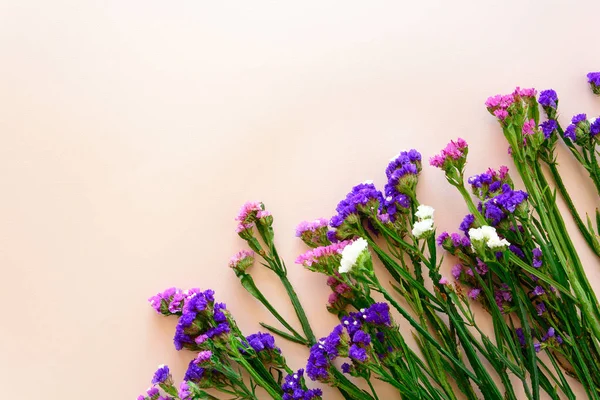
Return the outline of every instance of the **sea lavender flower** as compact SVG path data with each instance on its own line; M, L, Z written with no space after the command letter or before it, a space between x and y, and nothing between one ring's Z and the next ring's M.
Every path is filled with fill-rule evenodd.
M525 135L533 135L535 132L536 125L535 120L531 119L523 123L522 132Z
M380 207L384 201L383 194L378 190L376 188L370 180L353 187L344 200L340 201L336 208L337 214L331 218L330 224L334 229L339 227L350 217L354 215L355 219L359 212L366 212L375 216Z
M591 72L587 74L588 82L594 94L599 95L600 95L600 72Z
M495 228L488 226L483 226L479 228L471 228L469 231L469 236L472 242L480 243L484 243L489 248L493 250L506 247L511 244L505 239L501 239L498 235Z
M245 203L241 208L235 220L239 222L236 231L241 236L251 230L255 223L257 219L257 213L264 210L264 206L262 202L256 201L251 201Z
M184 380L180 385L178 392L178 395L181 400L191 400L191 390L186 380Z
M331 366L331 362L336 359L339 355L340 346L344 346L344 343L347 343L347 339L343 338L344 333L344 329L342 325L338 325L334 329L328 336L319 340L316 344L311 347L306 369L307 375L313 380L318 380L323 382L327 382L329 378L329 369Z
M248 268L254 264L254 252L244 249L235 254L230 260L229 264L230 268L231 268L235 271L236 275L240 275L244 273Z
M542 287L538 285L539 286L535 286L531 293L532 295L537 296L541 296L545 294L545 289L544 291L543 287Z
M321 389L306 389L303 378L304 370L300 369L292 374L287 375L284 379L284 382L281 387L283 391L282 400L317 400L321 399L322 393Z
M320 218L313 221L304 221L299 224L296 229L296 236L298 237L309 246L312 247L324 246L330 243L327 237L328 227L328 220L324 218Z
M188 381L197 382L201 381L204 376L205 372L205 368L201 367L195 362L196 360L195 359L189 362L188 368L184 376L184 381Z
M356 361L360 363L364 363L367 359L368 357L366 349L362 348L355 344L352 344L349 349L349 357L354 361Z
M551 89L541 91L539 97L538 102L544 109L547 112L546 108L548 108L556 110L558 105L558 97L556 91Z
M180 289L173 287L167 289L161 293L156 294L156 295L149 298L148 300L153 308L160 314L166 315L170 315L171 313L169 310L169 305L175 294L182 292Z
M546 311L546 306L544 302L539 302L541 303L536 304L535 308L538 316L542 316Z
M164 383L171 379L171 374L168 366L164 365L160 365L154 374L153 378L151 383L154 385L155 384L159 384Z
M600 133L600 117L593 120L594 121L590 120L590 136L593 138L599 135Z
M406 195L410 198L414 198L418 175L421 170L421 154L415 149L401 152L397 157L390 160L385 172L388 180L384 190L386 197L396 198L400 194Z
M468 151L468 143L463 139L458 137L457 141L450 141L444 149L437 155L430 158L430 165L442 169L446 171L452 167L456 167L460 172L463 169Z
M472 299L472 300L476 300L479 296L482 290L483 289L478 288L474 288L468 291L468 297Z
M522 348L526 346L526 341L523 330L522 328L516 328L515 331L517 338Z
M351 243L351 241L347 240L339 242L326 246L323 246L311 249L298 256L295 262L302 265L310 270L317 271L323 271L328 272L331 268L332 264L338 265L343 249Z
M348 245L343 248L342 252L342 256L339 267L338 272L341 273L349 273L356 264L358 260L360 255L365 251L367 251L368 245L367 241L362 237L357 239Z
M549 119L541 124L540 127L541 128L545 138L547 139L551 138L553 134L557 131L558 125L557 121L552 119Z
M572 124L565 129L564 133L564 137L569 139L573 141L575 141L577 140L576 133L576 126Z
M537 248L534 248L532 251L533 258L533 262L532 264L534 268L540 268L543 264L542 257L543 255L541 249Z
M271 334L267 333L258 332L245 337L251 347L257 352L273 350L279 352L279 349L275 345L275 339Z

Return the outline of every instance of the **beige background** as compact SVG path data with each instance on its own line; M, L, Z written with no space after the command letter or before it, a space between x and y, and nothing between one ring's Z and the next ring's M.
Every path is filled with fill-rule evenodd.
M510 162L500 130L482 104L488 95L511 90L515 85L557 89L565 118L576 112L600 113L600 100L589 93L584 74L600 68L598 45L600 1L519 1L336 2L324 1L39 1L0 1L0 303L3 311L0 326L0 383L2 398L35 399L132 399L147 387L157 364L169 363L180 380L190 354L175 352L171 343L175 321L155 316L145 299L168 286L214 288L248 334L258 329L257 320L271 320L240 287L227 265L228 257L243 245L235 234L233 217L245 199L262 199L274 214L279 247L290 264L304 248L294 236L294 226L303 219L330 216L337 202L354 183L370 178L383 185L387 160L403 148L417 147L428 158L452 138L462 136L472 145L468 173ZM423 201L435 207L439 229L455 229L466 210L457 193L449 189L440 172L428 167L424 171L419 192ZM290 273L319 335L328 333L335 321L324 308L328 290L320 276L292 267ZM567 157L561 158L566 179L582 210L592 210L599 201L579 168ZM304 366L305 349L280 341L293 367ZM274 297L283 294L271 276L257 269L258 282ZM590 277L600 290L599 263L581 246Z

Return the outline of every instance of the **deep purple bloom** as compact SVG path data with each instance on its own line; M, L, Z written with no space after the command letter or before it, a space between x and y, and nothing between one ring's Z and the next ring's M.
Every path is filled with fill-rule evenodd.
M350 346L348 356L353 360L360 362L365 362L367 359L367 353L365 349L358 346L358 345L354 344Z
M572 121L572 124L576 125L581 122L587 120L587 118L586 114L582 113L583 114L578 114L573 117L571 123Z
M525 259L525 255L524 253L518 246L510 244L512 245L509 246L509 250L520 258L523 259Z
M564 137L574 141L576 140L576 134L575 132L576 126L572 124L568 126L564 132Z
M552 135L557 129L558 125L556 120L551 119L542 123L540 126L544 135L546 139L549 139Z
M469 230L472 226L475 220L475 218L473 214L467 214L464 218L460 225L459 229L466 235L468 236L468 232Z
M352 342L360 345L364 345L366 346L370 344L371 340L371 339L370 335L365 332L366 331L359 330L353 335L352 340Z
M543 315L544 312L546 312L546 307L544 302L541 302L537 304L535 308L536 308L537 314L539 316Z
M196 360L192 360L189 364L189 365L184 377L184 381L188 381L199 382L202 378L204 374L205 370L205 369L199 366L194 362Z
M353 187L344 200L340 201L336 207L337 215L331 218L330 225L335 228L340 226L348 216L358 213L360 207L372 202L378 208L384 203L383 195L372 183L368 182L359 184Z
M219 336L230 332L230 328L228 323L224 322L225 323L221 323L216 327L210 329L206 332L206 336L208 336L208 338L211 338Z
M588 82L589 83L596 86L600 86L600 72L591 72L587 74Z
M447 238L449 238L449 236L448 232L443 232L438 236L437 240L437 244L440 246L442 245Z
M532 263L534 268L540 268L543 264L542 257L543 255L541 249L537 248L534 248L532 251L533 259L533 263Z
M468 297L472 299L472 300L476 300L479 296L482 290L479 288L472 288L468 293Z
M593 120L595 121L591 123L590 128L590 136L592 137L596 137L599 133L600 135L600 117Z
M389 307L388 303L375 303L365 310L363 314L363 319L367 322L374 325L381 325L388 326L391 324L391 320L389 312Z
M267 333L257 332L259 333L252 334L246 337L246 339L251 347L257 352L265 350L272 350L277 349L275 346L275 339L271 334Z
M226 322L227 320L226 316L222 310L226 310L226 305L223 303L215 303L214 307L213 316L214 321L218 323Z
M168 366L164 365L161 365L156 371L153 378L151 383L154 384L159 384L164 382L168 379L170 375L170 371Z
M558 100L557 93L552 89L547 89L549 90L544 90L540 92L538 103L543 107L547 107L556 109Z
M343 363L341 366L342 372L347 374L349 373L351 369L351 365L348 363Z

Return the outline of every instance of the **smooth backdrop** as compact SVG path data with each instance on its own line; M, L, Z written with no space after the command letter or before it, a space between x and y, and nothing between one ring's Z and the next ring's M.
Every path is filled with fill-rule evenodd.
M303 219L331 216L336 203L352 185L369 178L383 185L387 160L402 149L416 147L428 158L458 135L470 143L468 174L504 164L512 165L499 127L483 106L486 97L518 86L557 89L563 120L577 112L600 115L600 100L589 93L584 74L600 69L598 1L268 1L138 0L79 1L1 0L0 5L0 371L0 397L24 399L133 399L146 388L158 363L169 363L179 381L191 355L174 351L171 341L175 321L154 315L145 299L168 286L214 288L248 334L258 329L258 320L273 321L239 285L226 262L244 243L235 235L233 218L243 201L260 198L274 214L278 245L290 268L290 275L319 335L327 334L336 321L324 308L328 293L323 278L292 264L304 247L294 236L294 226ZM435 207L438 230L455 229L466 211L458 193L449 187L440 171L425 167L419 189L422 201ZM581 210L592 211L599 202L583 171L561 150L560 162L569 188ZM600 265L585 246L579 246L591 280L600 290ZM279 340L293 368L304 366L307 350ZM270 296L284 296L273 277L256 267L257 280ZM566 220L578 243L582 243L568 216ZM280 305L292 320L291 311L281 299ZM327 391L328 398L339 399L335 392Z

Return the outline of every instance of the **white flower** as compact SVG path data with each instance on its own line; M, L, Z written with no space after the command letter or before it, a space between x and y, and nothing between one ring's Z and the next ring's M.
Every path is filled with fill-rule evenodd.
M420 238L421 237L426 233L433 230L433 226L434 222L433 219L425 219L414 223L412 233L416 238Z
M495 249L511 245L506 239L500 239L497 233L495 228L490 226L483 226L479 228L471 228L469 231L469 236L472 241L484 241L490 249Z
M367 249L368 243L364 238L358 238L358 239L346 246L342 251L342 258L340 262L339 271L341 273L346 273L350 271L354 266L359 256L363 251Z
M416 211L415 216L419 219L432 219L433 217L434 211L435 211L433 207L425 205L419 205L417 208L417 213Z
M510 243L505 239L501 239L497 236L494 238L490 238L487 242L487 246L491 249L493 249L505 247L510 245Z

